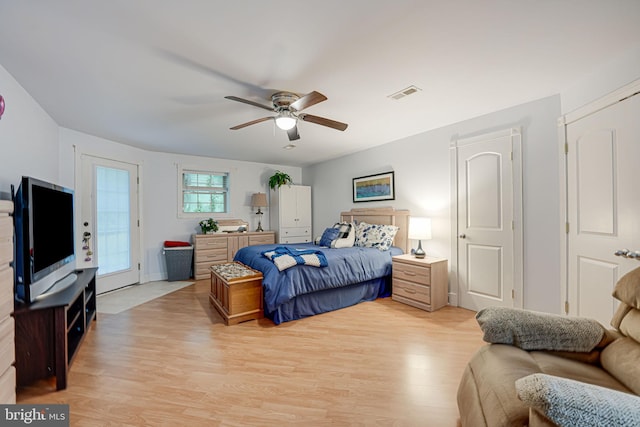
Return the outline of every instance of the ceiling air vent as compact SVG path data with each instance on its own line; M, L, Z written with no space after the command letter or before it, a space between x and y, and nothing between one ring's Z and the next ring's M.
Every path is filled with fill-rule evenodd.
M402 90L392 94L387 97L395 100L399 100L405 97L415 93L421 90L421 89L413 85Z

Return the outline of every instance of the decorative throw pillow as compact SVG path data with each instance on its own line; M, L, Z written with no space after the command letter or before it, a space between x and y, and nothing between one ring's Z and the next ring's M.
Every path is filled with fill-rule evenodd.
M476 315L476 319L484 335L483 338L486 342L512 345L525 350L547 350L581 352L590 352L599 344L603 337L605 331L602 325L593 319L566 316L505 307L488 307L479 311Z
M362 247L375 247L382 251L390 250L393 240L398 230L398 226L389 225L369 224L365 222L358 223L356 234L356 240L355 245Z
M332 246L332 242L337 238L340 232L340 230L336 228L332 227L328 228L326 228L320 240L319 245L322 246L330 247Z
M333 241L331 247L334 248L346 248L354 246L356 231L356 226L352 223L336 223L333 227L339 230L338 238Z
M619 279L614 289L613 296L620 301L625 303L630 306L640 310L640 266L624 275L623 277Z
M566 378L557 377L545 374L532 374L516 380L515 385L518 398L527 405L537 409L556 425L561 426L636 426L640 425L640 397L627 393Z

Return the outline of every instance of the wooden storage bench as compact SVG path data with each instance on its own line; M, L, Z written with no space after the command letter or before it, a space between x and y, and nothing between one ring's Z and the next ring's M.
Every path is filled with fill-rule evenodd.
M233 262L214 265L210 267L211 275L211 287L209 299L211 303L220 314L227 325L231 325L250 320L263 318L263 312L262 273L252 269L239 262Z

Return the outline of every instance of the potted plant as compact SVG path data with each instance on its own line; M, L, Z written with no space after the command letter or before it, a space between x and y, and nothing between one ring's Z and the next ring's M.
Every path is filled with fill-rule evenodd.
M209 219L201 220L199 224L204 235L205 234L210 234L217 231L218 229L218 225L217 221L216 221L211 218L207 218Z
M269 184L270 188L274 190L279 187L286 184L292 184L292 178L287 174L278 170L269 178Z

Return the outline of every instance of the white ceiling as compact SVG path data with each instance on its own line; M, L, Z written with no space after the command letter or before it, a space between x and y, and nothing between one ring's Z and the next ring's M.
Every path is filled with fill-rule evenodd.
M61 126L149 150L299 166L320 162L511 106L558 93L640 43L640 0L325 0L321 1L247 0L93 0L0 0L0 63ZM229 127L271 114L265 110L224 99L229 94L267 104L270 93L281 90L305 94L316 89L329 99L304 111L350 124L345 132L305 122L299 124L300 137L294 150L283 150L289 138L269 121L232 132ZM412 84L423 89L397 102L386 97Z

